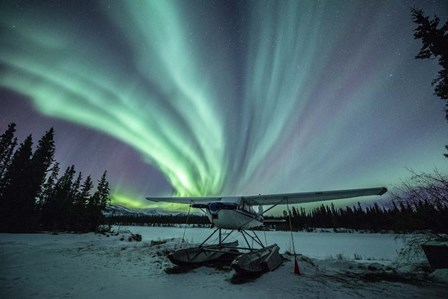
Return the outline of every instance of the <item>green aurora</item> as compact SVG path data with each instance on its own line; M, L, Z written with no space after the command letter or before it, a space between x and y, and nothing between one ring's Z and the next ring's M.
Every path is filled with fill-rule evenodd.
M69 121L102 132L130 146L164 175L178 196L222 195L287 192L390 185L406 175L406 168L429 171L444 162L442 155L446 134L441 106L432 96L430 82L436 68L413 60L420 44L413 40L409 13L410 1L381 2L357 1L245 1L241 2L185 1L102 1L83 3L68 1L62 7L51 1L18 5L12 0L1 4L0 86L28 97L37 111L48 116ZM147 207L142 196L125 187L116 191L113 202L136 208ZM416 123L432 117L438 108L440 121L430 121L421 129Z

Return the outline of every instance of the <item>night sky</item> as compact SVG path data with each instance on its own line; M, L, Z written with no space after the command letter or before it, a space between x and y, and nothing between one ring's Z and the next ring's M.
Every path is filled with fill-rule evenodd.
M414 38L410 9L415 6L431 16L438 14L444 23L448 15L447 1L170 1L0 1L0 132L5 131L9 122L17 122L17 135L21 141L31 132L35 142L52 126L56 133L56 160L61 163L61 170L74 163L77 170L97 178L107 169L113 193L113 202L131 207L148 207L145 196L180 195L240 195L297 192L382 186L391 187L410 175L409 170L430 172L436 167L441 171L448 171L448 162L443 156L448 139L448 125L444 117L444 102L434 95L431 84L439 68L436 60L415 60L422 43Z

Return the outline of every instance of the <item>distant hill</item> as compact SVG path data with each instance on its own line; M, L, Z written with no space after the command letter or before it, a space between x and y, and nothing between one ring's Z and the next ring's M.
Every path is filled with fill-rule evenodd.
M146 216L186 216L188 213L170 212L164 210L154 209L132 209L119 205L108 205L103 213L106 217L117 216L143 217ZM192 211L191 215L201 216L204 214L195 211L194 214Z

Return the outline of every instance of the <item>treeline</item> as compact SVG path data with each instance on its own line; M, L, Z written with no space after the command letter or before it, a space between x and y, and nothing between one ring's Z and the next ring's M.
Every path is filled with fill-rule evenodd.
M187 224L192 225L196 227L210 227L210 223L208 219L205 215L187 215L182 214L178 215L167 215L135 216L131 215L123 216L117 216L111 215L107 217L107 222L112 225L133 225L154 226L158 226L167 227L176 225L181 224Z
M334 205L322 205L310 211L300 208L293 207L289 217L289 212L284 211L282 216L276 217L266 216L266 220L279 220L267 225L278 230L290 230L290 221L293 230L312 230L316 228L331 228L335 229L342 228L374 232L391 231L397 232L430 231L437 234L448 234L448 175L436 171L432 173L419 173L411 172L411 176L389 192L389 196L383 205L376 203L368 207L363 208L360 203L354 206L336 209ZM208 221L207 217L192 215L188 216L180 214L175 216L143 216L138 217L128 216L111 217L112 223L125 224L159 225L182 224L188 223L198 225L207 225Z
M411 171L411 176L390 191L386 206L375 203L371 207L362 208L359 202L356 206L336 209L334 205L326 206L322 205L308 212L303 209L293 208L290 217L288 212L284 210L282 219L287 219L285 223L277 225L277 229L289 229L289 218L291 218L291 223L294 230L306 230L312 228L345 228L377 232L382 231L409 232L423 230L435 233L448 233L448 175L441 173L437 170L432 173L416 173Z
M391 231L400 233L418 231L430 231L437 234L448 234L448 175L436 170L432 173L416 173L411 171L411 176L393 189L388 193L387 204L383 205L376 203L369 207L363 208L359 202L356 206L336 209L334 205L322 205L310 211L300 208L293 207L289 217L289 212L283 210L283 215L278 217L266 216L266 220L277 220L267 226L279 230L290 230L290 221L293 230L312 230L316 228L331 228L335 229L342 228L374 232ZM111 216L110 221L114 224L135 224L155 226L168 226L174 224L183 224L187 223L200 226L208 224L208 220L205 216L190 215L190 217L182 215L158 216Z
M59 164L54 158L55 153L54 134L53 128L47 131L43 137L39 140L36 148L33 152L33 142L31 134L17 147L17 139L14 135L16 125L12 122L0 137L0 232L30 232L39 230L89 231L96 230L104 220L102 212L110 200L109 190L109 184L106 179L106 170L99 180L96 191L92 191L94 187L90 174L84 180L81 172L77 173L73 165L67 168L60 177L59 172Z
M369 207L363 208L359 203L355 206L336 209L333 204L329 205L323 205L307 212L305 209L292 207L291 212L291 223L293 231L312 230L316 228L346 229L361 230L372 232L376 232L393 231L399 233L410 232L422 230L430 230L436 233L448 233L448 206L441 204L434 204L427 201L420 200L414 203L406 202L392 203L390 207L383 207L376 203ZM107 217L107 223L117 225L171 226L181 224L188 224L197 227L210 227L210 222L206 216L180 214L176 215L136 216L131 215L121 216L115 216L111 215ZM279 221L268 225L270 227L277 230L290 230L289 215L288 211L283 211L283 216L266 216L265 219Z
M437 233L448 233L448 205L436 204L421 200L413 203L409 202L392 203L391 207L383 207L375 203L370 207L362 208L360 204L356 206L336 209L333 204L326 206L322 205L307 213L303 208L297 209L293 207L291 213L291 222L293 230L305 230L313 228L345 228L359 230L365 230L373 232L387 231L402 232L408 232L422 230L430 230ZM289 213L284 210L282 217L277 218L287 220L283 223L274 226L280 230L290 230Z

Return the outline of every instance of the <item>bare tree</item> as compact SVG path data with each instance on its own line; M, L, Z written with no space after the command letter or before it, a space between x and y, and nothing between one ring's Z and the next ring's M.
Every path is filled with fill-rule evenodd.
M409 203L414 205L420 202L426 202L444 207L448 205L448 174L442 173L436 169L431 173L417 173L411 170L410 169L411 174L410 178L402 182L402 184L391 191L392 200L396 202Z

